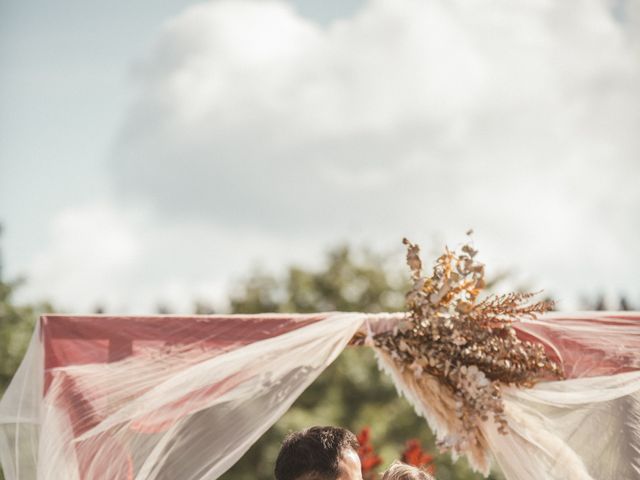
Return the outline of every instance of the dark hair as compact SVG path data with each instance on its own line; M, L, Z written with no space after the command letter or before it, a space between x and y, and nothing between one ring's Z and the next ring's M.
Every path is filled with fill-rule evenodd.
M333 480L339 476L339 461L344 452L351 449L357 452L359 446L356 436L351 432L343 428L330 426L313 426L302 431L289 434L284 440L276 461L275 470L275 476L277 480L297 480L303 477Z

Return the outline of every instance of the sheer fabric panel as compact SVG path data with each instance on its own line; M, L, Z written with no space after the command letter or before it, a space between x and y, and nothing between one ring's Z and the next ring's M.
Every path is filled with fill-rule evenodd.
M481 445L471 446L465 453L476 470L488 475L491 461L495 461L509 480L567 480L640 479L640 313L624 313L590 312L570 315L549 314L536 321L516 322L514 326L521 338L543 343L549 354L559 362L566 376L566 380L541 382L530 389L503 388L503 394L510 431L508 435L500 435L491 420L483 424ZM459 435L461 426L455 414L455 398L432 377L423 373L418 379L410 372L401 370L387 354L377 351L381 366L393 379L398 389L427 421L439 439L446 443L448 437ZM371 327L377 332L391 327L387 323Z
M341 314L315 315L267 315L243 317L133 318L45 317L35 333L25 360L0 405L0 440L3 454L2 462L7 480L29 479L106 480L215 479L236 462L242 455L290 406L302 392L340 353L363 321L363 315Z

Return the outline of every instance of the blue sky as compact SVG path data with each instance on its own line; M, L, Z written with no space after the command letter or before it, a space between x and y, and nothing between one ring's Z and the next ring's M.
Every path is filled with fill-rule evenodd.
M65 310L84 311L99 303L111 310L147 312L161 298L177 309L186 309L193 298L223 300L231 282L257 262L275 269L293 261L316 265L326 247L347 240L393 252L402 263L400 239L407 234L433 252L440 244L461 242L468 226L476 229L476 244L491 267L515 269L514 281L549 290L571 309L579 295L601 291L638 296L640 177L640 91L639 7L632 1L577 0L571 4L538 0L417 1L287 2L234 0L196 3L139 1L132 5L91 2L3 2L0 11L0 220L4 224L3 247L6 276L24 274L30 279L22 294L23 299L49 298Z
M131 3L65 0L59 2L7 0L0 5L0 110L0 205L0 217L5 227L6 266L13 275L22 272L36 250L43 248L46 225L55 212L83 201L90 201L97 193L105 195L109 188L109 175L105 164L131 96L131 71L153 42L165 22L196 2L181 0L158 1L142 0ZM337 18L350 16L362 4L360 0L314 2L307 0L300 0L292 4L303 16L324 25Z

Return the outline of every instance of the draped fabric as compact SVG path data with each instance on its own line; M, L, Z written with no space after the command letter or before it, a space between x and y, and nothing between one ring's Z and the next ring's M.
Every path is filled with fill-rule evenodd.
M483 443L478 446L471 446L466 453L474 468L487 475L491 460L495 461L508 479L527 480L579 480L640 479L640 313L622 314L596 312L570 315L549 314L538 320L517 322L514 326L520 338L542 343L551 357L558 361L565 374L565 380L542 382L529 389L504 388L503 393L509 433L502 436L490 420L483 424ZM401 372L385 352L377 351L381 365L392 377L397 387L426 419L441 441L460 433L459 419L455 417L455 398L430 375L422 374L417 378L410 371Z
M80 480L215 479L225 471L281 416L304 390L339 354L362 323L362 316L350 314L320 314L316 315L269 315L226 317L82 317L44 316L34 335L25 359L0 404L0 446L6 480L45 479Z
M43 316L34 333L27 354L0 404L0 458L7 480L28 479L105 480L216 479L232 466L265 431L282 416L307 386L337 357L357 331L370 335L393 327L403 314L324 313L307 315L105 317ZM518 322L514 325L520 337L543 344L549 355L561 365L567 379L540 383L529 389L504 388L503 393L510 434L500 435L490 420L482 424L483 441L464 452L477 470L486 472L494 460L508 479L640 479L640 314L587 313L578 315L547 315L538 320ZM401 370L387 354L378 351L381 367L390 374L398 387L443 442L460 432L451 393L431 376Z

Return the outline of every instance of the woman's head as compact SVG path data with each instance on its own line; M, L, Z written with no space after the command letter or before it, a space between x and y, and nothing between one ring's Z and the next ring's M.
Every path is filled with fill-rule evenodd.
M384 472L382 480L435 480L433 476L422 470L416 467L396 461Z

